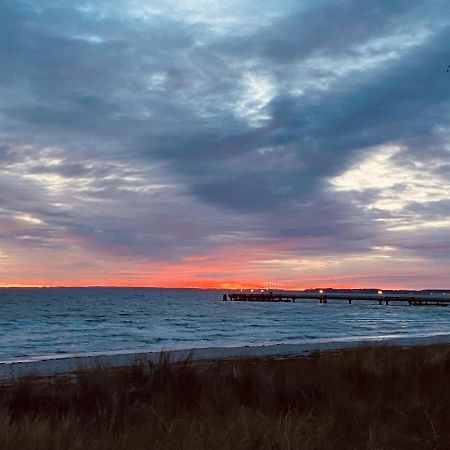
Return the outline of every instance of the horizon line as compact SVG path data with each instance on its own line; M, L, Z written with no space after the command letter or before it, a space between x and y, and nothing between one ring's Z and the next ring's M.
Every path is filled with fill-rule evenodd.
M392 288L370 287L339 287L327 286L329 287L320 286L297 288L286 288L280 287L276 289L272 289L250 286L244 287L240 285L235 287L229 286L212 287L198 286L158 286L136 285L51 285L37 285L32 284L28 285L13 284L9 285L0 285L0 289L53 289L64 288L68 289L73 288L83 289L102 288L133 289L179 289L202 290L251 290L292 291L296 291L317 290L321 289L328 290L374 290L395 291L412 291L416 292L423 291L450 291L450 288L424 288L420 289L404 288Z

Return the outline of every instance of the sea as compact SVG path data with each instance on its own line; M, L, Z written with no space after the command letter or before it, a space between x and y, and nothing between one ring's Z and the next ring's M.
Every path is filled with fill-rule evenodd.
M450 307L412 307L401 305L380 305L370 302L352 303L338 301L321 304L316 300L305 300L289 303L223 302L221 296L226 291L187 289L127 288L0 288L0 361L9 361L32 357L49 357L97 352L129 351L130 352L237 346L255 346L281 343L290 344L320 341L361 340L402 337L432 336L450 334Z

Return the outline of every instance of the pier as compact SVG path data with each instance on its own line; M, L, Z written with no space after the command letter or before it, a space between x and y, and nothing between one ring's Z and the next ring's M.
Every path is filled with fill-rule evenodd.
M346 302L351 305L354 302L375 302L380 305L399 304L414 306L436 306L447 307L450 303L450 295L431 295L384 293L380 291L377 293L346 293L319 291L315 292L275 292L263 290L260 292L246 292L223 294L223 301L230 301L261 302L293 302L300 301L317 300L322 304L327 304L330 300L335 301Z

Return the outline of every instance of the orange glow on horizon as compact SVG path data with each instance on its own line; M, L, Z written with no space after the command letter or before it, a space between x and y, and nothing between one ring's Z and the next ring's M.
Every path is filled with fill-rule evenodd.
M122 282L118 280L114 282L101 281L95 282L90 281L88 282L67 282L69 283L50 282L22 283L0 284L0 288L58 288L56 287L69 288L108 287L115 288L146 288L201 289L228 290L245 290L256 289L254 290L266 289L268 283L264 282L218 282L206 279L202 280L186 280L183 282L169 282L164 284L152 283L138 283ZM295 285L291 284L278 283L277 288L270 288L270 290L293 290L317 289L323 285L321 284ZM327 289L356 289L373 288L373 286L354 284L337 284L331 285L327 284ZM395 290L408 289L404 287L396 287L392 286L389 289Z
M197 288L202 289L260 289L275 281L278 289L289 290L299 290L315 288L355 289L362 288L391 289L418 289L429 288L433 286L422 286L410 276L404 279L413 280L411 284L388 278L392 270L384 263L375 267L370 264L365 265L359 261L347 265L337 258L294 257L286 244L265 244L227 246L209 254L189 255L177 261L133 261L124 256L112 256L97 250L93 254L85 248L55 254L45 251L31 255L27 254L24 259L8 265L8 271L3 273L0 287L125 287ZM43 266L42 261L46 261L47 265Z

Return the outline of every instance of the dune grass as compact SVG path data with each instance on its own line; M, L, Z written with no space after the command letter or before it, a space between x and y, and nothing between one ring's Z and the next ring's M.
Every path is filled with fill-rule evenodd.
M189 360L179 364L171 364L163 357L158 365L143 362L132 367L116 370L99 369L79 372L71 377L56 377L49 379L24 378L11 385L0 386L0 449L28 450L117 449L331 449L335 450L366 449L450 449L450 346L434 346L426 348L374 348L317 354L309 358L193 363Z

